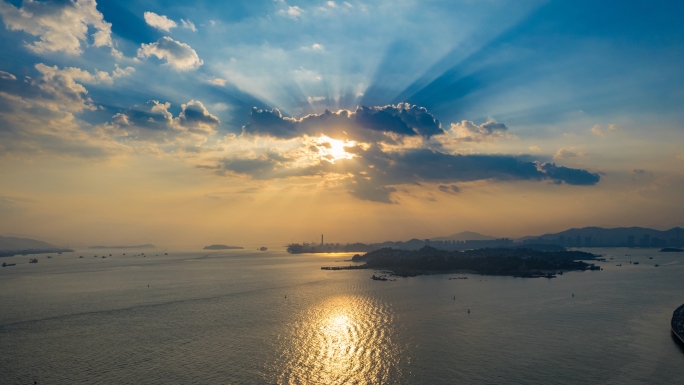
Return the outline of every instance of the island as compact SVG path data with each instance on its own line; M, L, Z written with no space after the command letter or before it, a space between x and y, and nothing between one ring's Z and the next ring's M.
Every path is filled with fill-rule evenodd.
M580 251L544 251L521 248L490 248L462 251L446 251L426 246L418 250L404 250L385 248L361 255L352 256L352 262L365 262L364 264L346 267L341 267L333 270L358 269L362 268L384 270L386 274L393 276L408 277L427 274L461 272L468 272L485 275L509 276L531 278L545 277L552 278L558 274L562 275L564 271L600 270L599 266L585 262L585 260L596 260L599 256L594 254Z
M155 248L155 246L151 244L142 244L144 245L123 246L92 246L88 248L90 249L146 249Z
M659 251L661 252L684 252L684 249L678 248L673 248L667 247L669 248L664 248Z
M213 244L215 245L212 245L204 247L205 250L226 250L239 249L243 249L243 247L234 246L230 246L218 244Z

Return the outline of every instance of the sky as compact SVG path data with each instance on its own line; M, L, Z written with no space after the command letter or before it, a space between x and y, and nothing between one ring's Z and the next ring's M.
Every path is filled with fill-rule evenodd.
M323 232L328 242L368 242L436 237L466 231L513 238L587 226L642 226L665 229L684 224L684 3L665 1L350 0L346 1L245 0L219 1L0 0L0 205L0 235L24 236L73 245L154 243L169 246L193 246L217 243L236 245L272 245L317 240Z

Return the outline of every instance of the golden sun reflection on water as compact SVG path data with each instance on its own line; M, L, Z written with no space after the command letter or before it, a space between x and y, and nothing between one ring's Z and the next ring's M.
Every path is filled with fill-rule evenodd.
M308 309L294 328L291 338L285 342L282 367L278 382L282 384L374 384L387 383L390 378L396 378L399 367L397 361L399 354L396 344L392 340L392 312L385 304L362 297L348 296L340 296L331 298Z

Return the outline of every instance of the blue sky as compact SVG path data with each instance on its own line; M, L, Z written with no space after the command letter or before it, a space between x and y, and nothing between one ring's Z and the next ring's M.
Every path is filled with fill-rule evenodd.
M256 203L265 190L275 194L319 194L354 207L369 207L403 223L421 215L443 215L430 232L446 226L466 226L480 212L508 217L518 215L501 202L523 191L544 190L540 202L551 207L589 194L601 209L580 220L572 207L554 214L558 227L577 225L681 225L681 195L672 192L684 183L683 115L684 89L684 5L667 1L328 1L50 1L2 1L0 8L0 125L0 156L8 161L0 169L5 177L23 175L43 162L73 176L139 164L128 177L161 173L164 184L173 184L168 174L183 179L202 178L202 187L191 193L175 190L182 202L188 195L231 196L230 191L248 191ZM25 200L41 201L40 193L20 177L17 182L0 184L1 209L14 214L39 210ZM476 205L459 222L429 204ZM552 219L533 216L523 229L541 231ZM626 214L599 202L616 201L636 207ZM474 221L484 231L506 233L506 226L493 227ZM353 239L352 228L342 231ZM56 236L56 229L40 230ZM73 191L62 198L73 199Z

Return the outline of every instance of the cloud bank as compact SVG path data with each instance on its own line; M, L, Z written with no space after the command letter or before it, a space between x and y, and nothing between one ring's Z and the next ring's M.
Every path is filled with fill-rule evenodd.
M41 1L25 0L19 8L0 0L0 13L7 28L14 31L22 31L38 38L33 43L26 43L27 48L37 53L54 52L60 51L73 55L80 55L83 45L88 45L89 30L91 27L94 31L90 36L95 47L109 47L114 56L121 57L121 53L114 47L111 36L111 23L105 22L103 15L96 9L96 0L52 1Z
M512 136L506 133L508 129L504 124L491 121L478 125L467 120L453 125L449 133L443 130L440 123L424 108L403 104L358 108L354 111L343 110L310 115L299 119L284 117L277 108L269 111L253 109L248 124L243 127L242 135L234 140L248 141L260 138L298 144L294 149L278 151L256 149L249 153L223 157L201 166L222 175L241 175L260 180L311 177L321 177L329 179L358 199L386 203L397 203L393 196L400 185L417 184L437 185L437 190L454 195L462 191L454 183L481 181L546 181L550 183L583 186L594 185L600 181L600 176L587 170L564 167L527 156L492 154L461 154L447 147L452 144L489 141ZM435 140L444 145L434 147Z
M250 116L248 124L243 127L243 134L248 135L257 135L285 139L306 135L310 136L325 135L335 138L345 136L353 140L362 140L388 142L396 142L397 138L419 136L428 139L433 136L444 134L441 123L424 108L410 105L406 103L374 107L358 107L355 111L343 110L332 112L328 110L321 114L306 116L300 119L285 117L276 108L270 111L253 109Z

